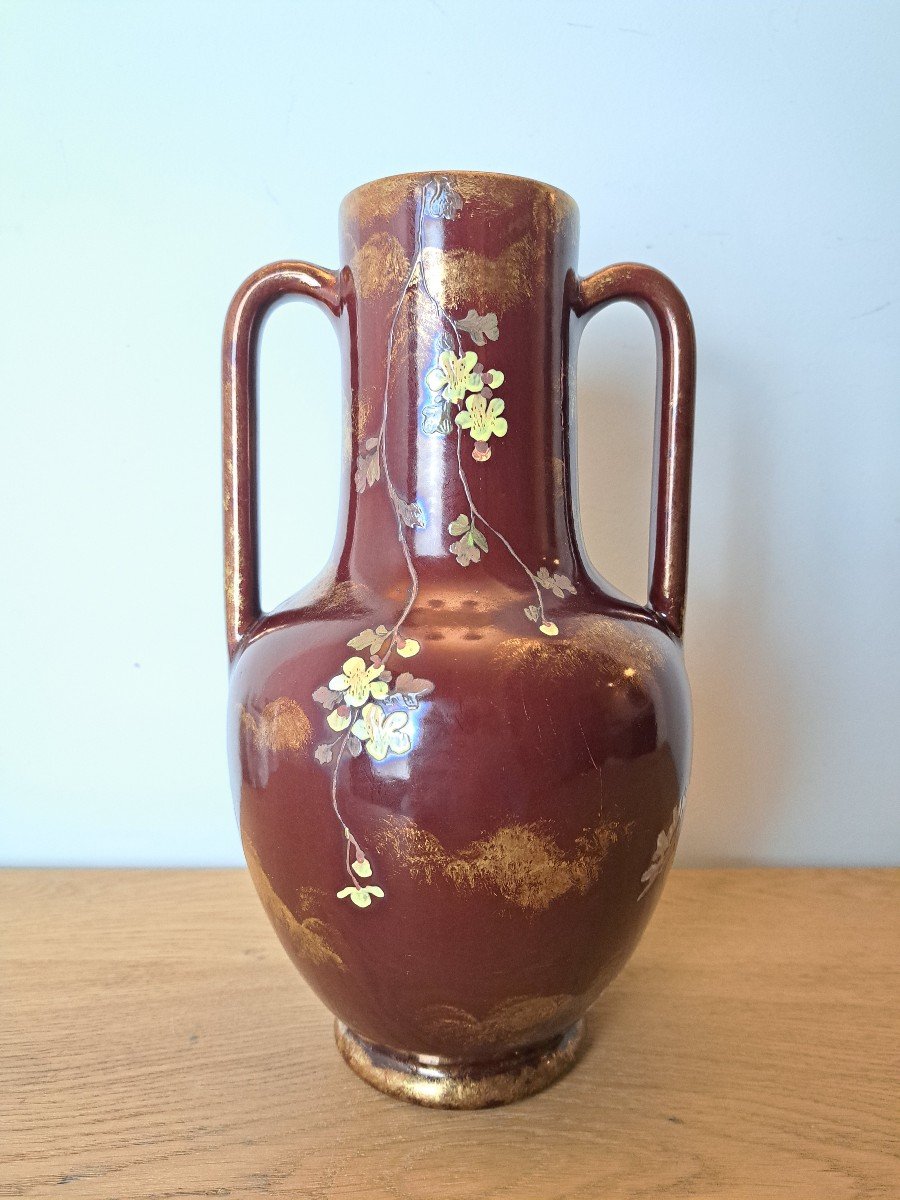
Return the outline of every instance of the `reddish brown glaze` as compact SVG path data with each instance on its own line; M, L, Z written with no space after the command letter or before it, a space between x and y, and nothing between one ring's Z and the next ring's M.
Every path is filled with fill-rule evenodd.
M687 554L694 369L693 335L688 309L674 285L649 267L623 263L581 280L576 276L577 208L564 193L534 181L472 172L399 176L357 188L342 204L340 272L289 261L264 268L240 288L228 316L224 346L226 612L232 667L228 718L230 762L245 846L258 890L290 955L333 1014L368 1042L409 1055L433 1055L481 1065L555 1037L573 1025L628 958L657 899L677 835L690 758L690 703L681 647ZM254 359L260 322L274 302L289 294L319 300L337 327L343 360L346 443L339 532L330 562L318 579L269 615L258 611ZM617 298L642 304L658 331L660 375L649 604L636 605L595 574L584 553L574 501L570 386L580 332L592 313ZM336 738L314 696L358 652L347 644L364 630L393 626L413 598L400 637L421 645L414 658L389 648L393 678L406 671L435 685L407 717L412 749L375 762L366 752L339 761L336 792L342 815L374 874L356 881L384 891L364 909L337 895L353 882L343 827L332 808L332 764L315 760L316 746ZM435 398L424 380L448 344L503 372L506 431L490 438L487 462L471 458L478 444L454 422L450 434L423 433L423 407ZM421 505L425 527L403 525L383 477L357 492L354 475L382 427L389 345L393 346L382 460L398 496ZM467 567L458 563L447 527L468 510L462 467L490 548ZM572 582L562 597L537 589L558 636L545 636L523 611L536 601L532 575L542 569ZM457 327L471 311L496 314L500 337L477 346Z

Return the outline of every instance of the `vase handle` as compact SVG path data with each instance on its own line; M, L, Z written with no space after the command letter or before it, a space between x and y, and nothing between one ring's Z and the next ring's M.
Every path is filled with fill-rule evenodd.
M692 318L683 295L667 277L647 265L624 263L611 266L578 281L573 309L578 317L588 318L614 300L627 300L640 306L650 317L657 339L658 373L648 598L650 606L679 640L683 636L687 573L695 385L695 341Z
M222 357L223 488L226 629L229 659L233 660L242 638L261 616L259 592L257 452L257 351L262 324L279 300L294 297L313 300L323 305L335 319L342 312L339 278L333 271L300 261L282 261L265 266L246 279L233 297L224 326Z

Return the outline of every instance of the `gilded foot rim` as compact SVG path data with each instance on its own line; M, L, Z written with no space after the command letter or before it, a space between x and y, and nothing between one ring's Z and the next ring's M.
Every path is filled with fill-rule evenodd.
M335 1021L335 1038L341 1054L355 1073L375 1088L389 1095L425 1106L459 1109L472 1109L501 1105L527 1097L545 1088L570 1069L577 1057L584 1036L584 1021L580 1020L561 1034L536 1046L525 1048L506 1058L490 1063L466 1063L426 1056L406 1055L378 1047L367 1041L339 1021Z

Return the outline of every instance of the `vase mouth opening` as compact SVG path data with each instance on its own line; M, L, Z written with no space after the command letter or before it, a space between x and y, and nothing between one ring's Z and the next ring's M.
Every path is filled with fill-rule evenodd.
M556 186L528 177L494 172L467 170L434 170L396 174L372 180L359 185L344 196L340 208L342 217L355 213L376 212L383 214L403 208L413 199L417 191L433 181L437 188L448 185L460 194L463 200L476 199L489 206L502 210L530 199L532 203L540 198L559 212L560 217L578 218L578 207L571 195Z

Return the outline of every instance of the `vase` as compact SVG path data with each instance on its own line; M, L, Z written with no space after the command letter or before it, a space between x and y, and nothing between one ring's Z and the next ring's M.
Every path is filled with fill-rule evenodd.
M410 174L370 182L350 193L341 205L339 271L290 260L264 267L244 282L231 304L224 335L224 443L225 595L230 672L227 745L243 846L255 888L289 957L333 1015L340 1052L358 1075L384 1092L429 1106L482 1107L521 1098L550 1084L578 1058L586 1010L627 961L659 897L678 837L690 762L690 700L682 653L694 388L694 339L689 312L676 286L647 265L619 264L583 278L576 273L578 210L570 197L555 187L515 176L457 172ZM316 580L271 613L261 612L258 589L255 367L261 321L276 302L289 296L316 301L337 331L343 367L344 445L339 531L330 560ZM587 559L579 526L573 445L572 383L580 334L591 315L620 298L642 306L656 330L659 370L648 601L635 603L603 580Z

